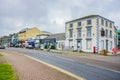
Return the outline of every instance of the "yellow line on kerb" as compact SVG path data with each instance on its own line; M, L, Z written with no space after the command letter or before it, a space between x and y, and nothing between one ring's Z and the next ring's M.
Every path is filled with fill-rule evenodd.
M65 70L52 65L38 59L25 55L23 55L29 58L39 62L50 67L59 71L66 74L79 80L86 80L86 79L78 76Z

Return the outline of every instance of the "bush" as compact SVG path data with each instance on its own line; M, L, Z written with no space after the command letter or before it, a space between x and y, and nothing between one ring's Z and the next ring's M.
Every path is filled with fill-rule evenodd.
M104 50L103 48L100 52L101 55L107 55L105 48Z

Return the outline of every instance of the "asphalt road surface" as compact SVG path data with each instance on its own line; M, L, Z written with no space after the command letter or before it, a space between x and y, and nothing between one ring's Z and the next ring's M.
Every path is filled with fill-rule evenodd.
M89 65L85 63L81 63L71 59L67 58L60 57L54 56L52 54L56 54L55 53L47 54L45 54L49 52L44 52L33 50L26 49L14 48L8 48L4 50L0 50L1 52L4 51L12 51L17 52L21 54L25 54L32 57L36 58L45 62L53 65L68 71L75 74L76 75L80 76L86 79L87 80L120 80L120 73L118 72L113 71L106 69L94 66Z

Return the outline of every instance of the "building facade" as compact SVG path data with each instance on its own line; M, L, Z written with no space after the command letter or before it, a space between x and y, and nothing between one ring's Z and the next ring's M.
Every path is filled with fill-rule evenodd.
M10 46L14 46L13 47L17 44L18 44L18 33L14 33L12 34L11 35L11 39Z
M5 46L10 46L11 38L10 36L2 36L0 39L0 44L4 45Z
M38 35L42 33L38 28L34 27L32 28L28 28L24 29L19 32L18 37L19 45L23 45L21 46L24 47L26 46L26 41L28 40L36 37L36 35Z
M48 37L55 38L56 40L56 49L61 50L63 50L65 47L65 33L56 33L58 34L54 34Z
M56 33L58 34L54 34L50 35L47 37L43 39L43 43L45 47L45 48L49 48L47 47L52 46L52 49L56 49L63 50L65 46L65 33Z
M20 31L18 35L18 40L20 41L24 41L30 39L28 38L36 37L36 35L38 35L42 33L38 28L34 27L32 28L27 28Z
M93 52L94 48L96 52L100 52L103 48L104 49L107 51L111 52L112 48L116 47L116 27L114 26L114 22L101 16L97 15L91 15L87 16L74 20L68 22L67 21L65 25L66 39L66 47L70 49L77 50L79 50L87 52Z
M119 50L120 48L120 30L118 30L117 33L117 43Z

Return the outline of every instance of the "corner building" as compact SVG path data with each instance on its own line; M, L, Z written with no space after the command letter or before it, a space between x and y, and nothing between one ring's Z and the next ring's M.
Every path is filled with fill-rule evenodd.
M103 48L104 49L109 52L113 51L112 50L112 48L116 47L116 30L117 30L115 26L114 27L114 22L110 20L99 15L90 15L88 16L87 16L77 19L70 21L65 23L66 41L66 47L67 49L78 50L78 49L82 51L89 52L93 52L93 51L95 47L96 52L100 52Z

